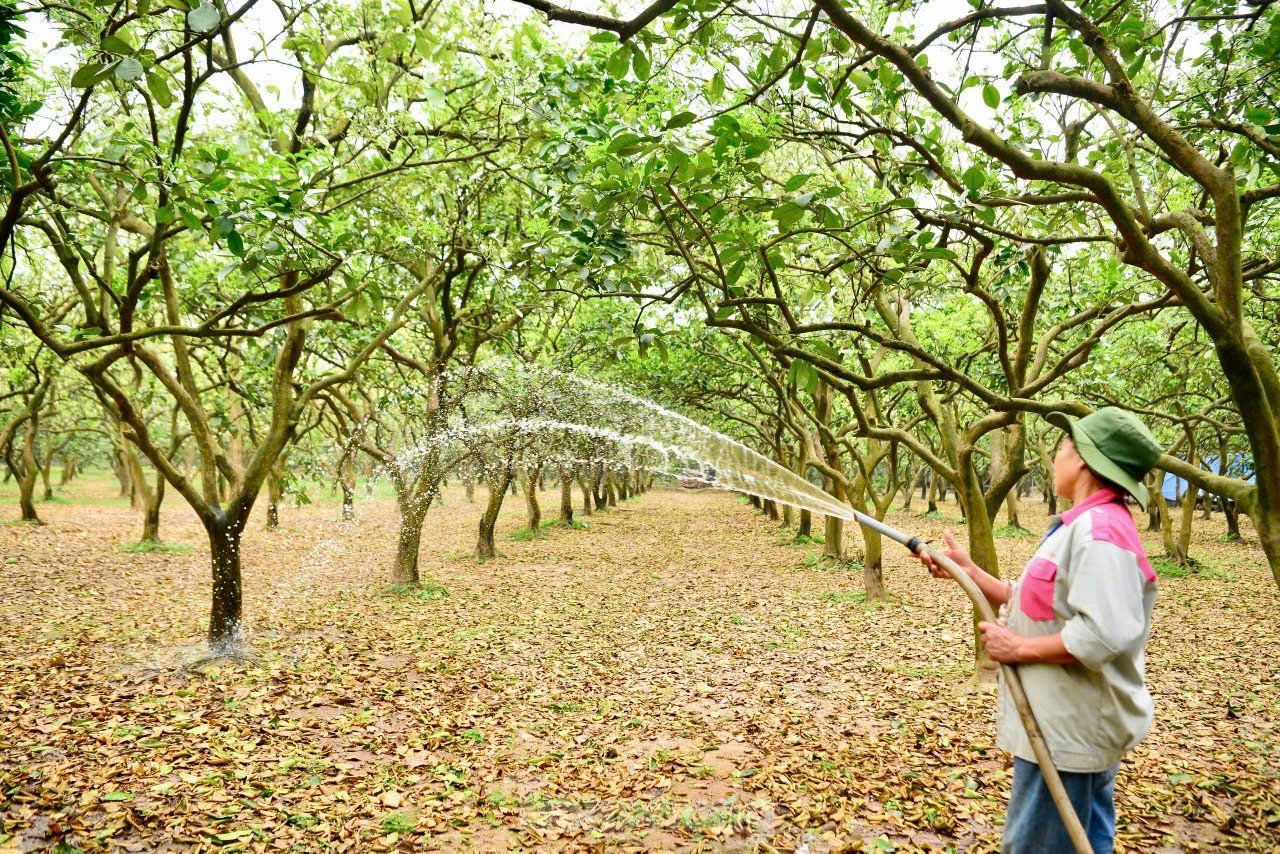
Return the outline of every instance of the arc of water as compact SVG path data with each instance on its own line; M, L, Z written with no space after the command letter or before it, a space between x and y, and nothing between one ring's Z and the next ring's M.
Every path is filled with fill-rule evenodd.
M920 540L850 507L798 475L733 439L653 402L581 377L552 371L536 371L520 364L500 367L528 384L553 380L560 383L555 395L534 394L554 411L573 408L574 403L597 418L608 418L610 413L604 404L611 400L631 408L630 414L645 413L648 418L623 418L622 430L599 424L584 424L557 417L497 418L447 431L441 441L467 441L489 433L513 430L521 432L573 433L627 447L646 447L658 453L664 466L675 460L697 462L699 474L718 484L776 501L842 519L855 521L909 548L916 556L928 552L963 588L982 618L995 622L997 616L977 586L958 565ZM1004 664L1002 672L1056 806L1078 852L1091 850L1084 831L1067 796L1030 706L1016 668ZM573 400L572 386L594 395L594 406L583 400Z

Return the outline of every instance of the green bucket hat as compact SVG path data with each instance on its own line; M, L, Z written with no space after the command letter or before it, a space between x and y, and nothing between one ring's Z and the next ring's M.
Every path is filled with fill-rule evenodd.
M1155 465L1163 453L1163 449L1145 425L1130 412L1114 407L1105 407L1080 419L1061 413L1048 414L1045 419L1069 433L1076 450L1089 468L1097 475L1116 484L1130 493L1145 511L1149 496L1143 478Z

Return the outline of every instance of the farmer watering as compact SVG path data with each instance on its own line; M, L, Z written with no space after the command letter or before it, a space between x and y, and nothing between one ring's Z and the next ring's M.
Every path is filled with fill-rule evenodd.
M945 554L965 571L1003 619L979 624L985 647L993 660L1016 667L1026 696L1075 813L1095 853L1112 852L1115 829L1114 782L1121 758L1147 735L1153 719L1153 703L1144 683L1144 655L1156 593L1156 579L1125 501L1126 493L1145 509L1149 494L1142 480L1163 452L1149 431L1133 414L1109 406L1079 420L1055 414L1048 419L1067 433L1052 464L1055 493L1072 501L1072 509L1052 519L1048 532L1017 583L1005 582L981 569L947 531ZM1003 851L1017 853L1070 851L1074 847L1009 691L1006 675L1002 673L997 744L1014 755L1014 779L1003 835ZM935 558L922 549L919 557L935 577L951 577Z

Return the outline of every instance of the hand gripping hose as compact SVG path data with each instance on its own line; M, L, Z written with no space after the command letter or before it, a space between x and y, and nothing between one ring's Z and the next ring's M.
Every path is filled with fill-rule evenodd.
M1016 666L1000 664L1005 687L1013 701L1031 745L1043 777L1077 854L1092 854L1092 848L1085 831L1067 794L1027 698ZM917 555L926 552L958 582L984 621L997 622L997 616L987 599L967 573L951 559L926 545L920 538L903 533L866 514L852 510L854 520L864 527L874 530L901 544Z

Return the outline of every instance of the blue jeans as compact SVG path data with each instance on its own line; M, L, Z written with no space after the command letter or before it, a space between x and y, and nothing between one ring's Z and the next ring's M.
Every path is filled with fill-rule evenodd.
M1006 854L1070 854L1074 849L1037 764L1015 757L1013 787L1003 832L1002 851ZM1071 802L1086 832L1095 854L1112 854L1115 830L1114 782L1118 766L1107 771L1092 773L1059 772Z

